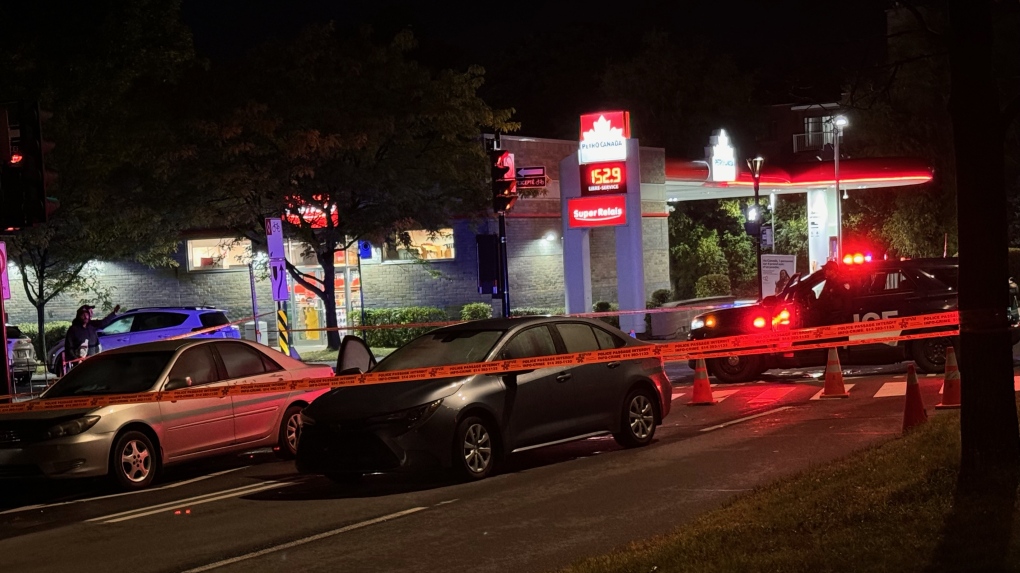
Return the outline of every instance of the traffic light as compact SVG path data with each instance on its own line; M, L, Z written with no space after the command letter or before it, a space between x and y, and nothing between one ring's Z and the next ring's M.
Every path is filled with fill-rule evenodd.
M513 154L505 150L489 150L489 154L492 182L493 210L498 213L510 210L518 198L516 187L514 160Z
M0 232L16 230L45 222L48 214L57 204L53 201L48 201L46 195L47 184L51 184L56 175L46 172L44 165L44 153L52 148L52 144L43 140L41 130L41 121L47 114L40 113L37 102L18 101L0 104Z

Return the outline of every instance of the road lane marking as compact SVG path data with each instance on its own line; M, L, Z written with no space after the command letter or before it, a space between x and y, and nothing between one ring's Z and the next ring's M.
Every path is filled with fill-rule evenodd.
M273 488L290 486L305 480L295 480L293 481L283 481L261 482L227 490L223 490L193 497L135 509L86 520L88 522L115 523L156 514L174 508L184 506L192 506L233 497L237 497Z
M373 525L396 519L428 509L427 507L416 507L353 524L289 542L236 557L216 562L184 571L183 573L200 573L251 559L257 558L268 554L289 549Z
M208 479L247 468L252 466L242 466L244 467L235 468L209 474L183 481L171 483L155 488L111 494L95 497L82 498L73 500L46 504L40 504L16 508L0 512L0 515L9 514L33 510L53 508L61 506L79 503L102 500L131 495L156 492L170 489Z
M754 419L765 416L785 410L792 409L792 406L785 406L757 414L734 420L721 424L701 429L700 432L707 432L727 427L736 424Z
M679 398L683 396L685 393L681 391L674 391L671 397L671 401Z
M741 390L733 389L735 390L727 390L713 391L712 394L714 399L718 402L720 402L733 395Z
M777 388L771 388L764 391L748 402L748 405L753 406L759 406L764 404L775 403L794 390L794 387L779 387Z
M821 400L821 396L824 391L824 388L809 399L812 400ZM849 383L844 385L844 390L848 393L853 388L855 384Z
M883 384L873 397L876 398L906 396L907 382L889 382Z

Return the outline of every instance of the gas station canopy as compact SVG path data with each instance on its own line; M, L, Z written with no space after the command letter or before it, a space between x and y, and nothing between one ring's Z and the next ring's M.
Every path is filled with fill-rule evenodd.
M709 164L704 161L673 160L667 159L665 163L665 184L667 200L671 202L742 197L753 196L753 179L749 170L739 170L735 181L709 181ZM933 169L924 161L911 158L862 158L858 159L840 159L839 164L839 185L841 189L851 190L906 186L926 183L933 178ZM760 193L803 193L810 190L834 187L836 182L834 161L807 162L783 166L769 165L766 160L760 176Z

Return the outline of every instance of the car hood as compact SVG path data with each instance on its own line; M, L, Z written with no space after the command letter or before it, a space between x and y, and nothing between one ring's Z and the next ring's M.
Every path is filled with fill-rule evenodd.
M406 382L375 384L337 388L317 398L305 410L306 415L317 421L356 420L407 409L447 397L457 392L469 378L458 377Z

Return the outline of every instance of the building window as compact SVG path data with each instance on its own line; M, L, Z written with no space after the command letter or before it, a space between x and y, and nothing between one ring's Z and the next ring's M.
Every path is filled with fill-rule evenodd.
M287 260L296 266L318 266L319 262L316 256L314 249L306 243L299 241L287 239L285 243L285 247ZM355 243L351 248L344 250L338 250L334 252L334 266L356 266L358 263L358 257L357 244Z
M451 260L455 258L455 250L453 232L453 228L444 228L434 233L422 230L408 231L404 233L403 240L399 240L395 237L389 237L381 249L383 261L440 260Z
M187 240L188 271L221 270L246 267L251 258L251 242L246 239L222 238Z

